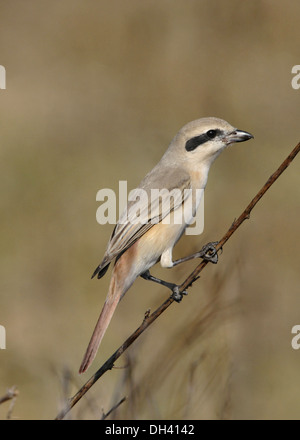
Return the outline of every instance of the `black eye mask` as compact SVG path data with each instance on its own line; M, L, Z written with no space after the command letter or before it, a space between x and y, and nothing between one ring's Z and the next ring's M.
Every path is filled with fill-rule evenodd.
M212 129L210 130L209 130L205 133L198 136L196 136L188 140L185 145L185 149L188 151L192 151L201 145L221 134L223 133L221 130L217 129Z

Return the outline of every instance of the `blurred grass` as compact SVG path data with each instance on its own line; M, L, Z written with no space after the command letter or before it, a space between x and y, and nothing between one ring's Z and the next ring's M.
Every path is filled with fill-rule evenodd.
M177 130L188 121L204 116L218 116L255 135L255 141L228 149L212 167L205 196L205 232L199 239L184 237L176 248L176 256L187 255L209 241L218 239L299 140L299 92L291 87L291 67L299 62L299 2L216 0L113 1L70 0L58 1L17 0L0 4L0 63L7 71L7 90L0 90L1 176L1 295L0 322L7 330L7 350L1 350L0 395L14 383L20 391L12 416L20 419L54 418L61 398L61 384L58 378L67 366L78 385L72 385L72 393L86 379L77 376L77 370L105 296L110 272L102 281L90 281L90 275L102 257L112 226L96 224L96 192L103 187L118 189L118 180L128 180L128 188L134 187L159 159ZM131 369L110 371L91 391L93 411L86 401L80 403L73 416L79 418L100 417L101 407L106 412L125 394L131 396L114 414L121 418L299 418L299 353L291 349L291 327L299 322L299 257L297 249L300 210L299 199L299 166L297 158L225 248L218 267L209 267L181 304L172 306L129 352ZM95 370L139 324L146 309L157 307L168 292L138 279L118 308L91 372ZM180 283L194 263L170 271L154 268L155 274ZM208 304L218 309L210 315L209 332L201 333L201 320ZM217 311L228 303L233 304L224 315ZM5 418L7 406L1 405L0 417Z

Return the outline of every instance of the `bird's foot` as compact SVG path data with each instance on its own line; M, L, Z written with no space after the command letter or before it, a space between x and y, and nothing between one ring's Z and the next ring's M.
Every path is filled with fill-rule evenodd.
M218 261L218 255L216 247L218 243L219 242L210 242L208 243L202 247L198 254L198 257L204 259L202 260L216 264Z
M172 289L172 293L171 298L175 301L179 303L182 300L183 296L188 294L189 293L185 290L181 292L180 291L180 286L174 284L173 288Z

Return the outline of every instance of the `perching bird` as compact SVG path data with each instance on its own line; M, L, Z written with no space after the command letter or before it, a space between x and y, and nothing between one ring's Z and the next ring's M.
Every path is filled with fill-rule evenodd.
M97 275L100 279L106 272L110 263L115 260L108 292L105 302L79 370L80 373L85 372L96 356L97 350L119 302L138 276L166 285L173 291L174 299L180 300L176 284L164 282L150 275L149 269L156 263L160 261L162 267L171 267L189 259L199 257L216 262L216 255L213 244L209 244L196 254L181 259L176 261L172 261L172 249L191 221L200 203L201 195L195 190L204 190L207 180L210 167L219 154L229 145L233 143L246 141L254 137L250 133L236 129L225 121L217 118L210 117L196 120L185 125L173 139L164 155L155 167L144 178L137 189L137 194L143 190L149 197L129 202L114 229L102 261L95 271L92 277ZM169 198L170 204L150 198L151 190L164 190L170 191L176 189L175 196ZM137 203L139 203L139 222L133 220L137 210ZM174 221L177 213L182 221Z

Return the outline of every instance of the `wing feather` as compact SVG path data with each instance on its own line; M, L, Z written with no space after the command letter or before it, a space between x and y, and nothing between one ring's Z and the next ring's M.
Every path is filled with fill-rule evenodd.
M148 185L143 183L148 181L145 178L140 187L132 191L129 195L129 201L126 208L121 215L108 243L105 255L101 263L94 272L93 277L98 273L98 278L104 275L111 261L124 252L156 224L162 221L168 215L174 211L182 205L187 197L185 189L191 189L191 184L189 175L185 174L180 177L174 174L175 170L171 175L165 175L163 181L167 180L173 182L177 180L178 184L167 190L164 190L163 182L160 183L160 187L153 191L156 185L150 178Z

